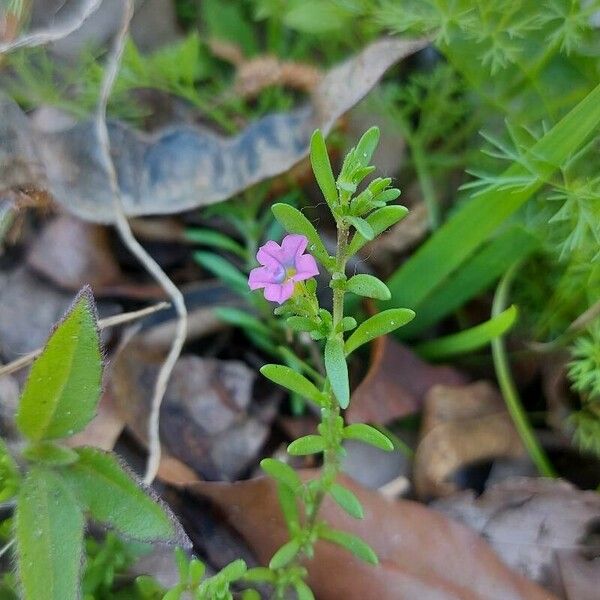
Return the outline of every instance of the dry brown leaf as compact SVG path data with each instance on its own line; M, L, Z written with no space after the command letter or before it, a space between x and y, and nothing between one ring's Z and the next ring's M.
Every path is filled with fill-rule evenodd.
M123 123L114 121L109 124L111 146L127 215L174 214L226 199L254 184L287 171L307 155L311 133L318 127L327 133L339 118L365 96L391 65L425 47L429 40L385 38L369 45L358 54L328 71L314 90L309 103L291 112L268 115L251 124L237 136L225 138L191 125L170 126L151 135L138 131ZM11 99L0 95L0 189L12 189L17 185L38 184L68 211L86 220L97 222L114 222L114 208L104 172L97 155L97 144L93 121L82 122L60 131L43 131L37 128Z
M483 535L506 563L569 600L595 600L598 596L600 577L600 540L598 536L598 520L600 516L600 496L597 492L579 490L565 481L530 478L518 478L504 481L491 487L480 497L471 492L463 492L435 502L434 507L445 514L468 525Z
M389 501L380 494L363 488L348 478L341 478L340 482L352 489L365 508L365 519L358 521L344 514L341 509L327 499L323 505L321 516L333 527L359 535L373 547L381 560L378 568L366 565L342 549L327 543L317 543L315 559L307 563L310 584L319 600L450 600L549 600L555 597L506 567L486 543L471 530L418 503L407 501ZM287 530L280 513L274 483L266 477L232 484L199 482L186 487L189 491L212 500L224 514L229 522L245 539L262 564L267 564L275 550L287 540ZM314 472L304 471L303 478L314 476Z
M482 461L500 457L518 457L524 454L522 443L498 391L488 382L480 381L464 386L436 385L428 392L425 402L420 440L414 459L414 483L418 496L425 498L443 496L457 491L457 485L449 479L461 467Z
M352 402L346 413L347 420L352 423L367 422L384 425L396 419L420 411L425 394L435 384L458 385L466 383L466 378L458 371L450 367L429 365L409 349L396 341L391 336L379 337L371 346L371 366L365 377L353 393Z

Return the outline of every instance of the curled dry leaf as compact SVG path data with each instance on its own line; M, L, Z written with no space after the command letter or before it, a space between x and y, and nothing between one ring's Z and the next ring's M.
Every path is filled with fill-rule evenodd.
M327 72L312 95L310 104L289 113L268 115L251 124L236 137L224 138L190 125L169 127L150 136L119 122L109 123L110 140L126 213L130 216L176 213L221 201L256 183L286 171L307 154L310 136L316 127L328 132L338 118L353 106L371 89L390 66L426 46L427 39L407 40L386 38L370 44L359 54ZM23 184L39 184L50 192L57 202L79 217L96 222L113 222L114 214L112 200L101 161L92 122L83 122L62 131L39 131L12 100L0 96L0 189L10 189Z
M521 441L498 391L488 382L481 381L463 386L436 385L426 395L420 440L414 458L414 484L419 497L444 496L457 491L457 486L451 479L452 474L462 467L482 461L503 457L518 457L523 455L524 451Z
M600 541L598 537L598 520L600 516L600 496L595 492L579 490L567 482L534 478L519 478L505 481L491 487L477 499L473 492L463 492L435 502L434 507L454 519L463 522L482 534L506 563L569 600L592 600L597 597L600 581Z
M406 500L390 501L377 492L366 490L346 477L339 481L351 489L365 508L365 519L357 521L346 515L328 499L324 502L321 515L334 528L349 531L360 536L373 547L380 559L379 567L368 566L338 547L322 542L317 543L315 558L307 563L310 584L319 600L362 600L374 598L381 600L415 599L424 600L551 600L554 596L507 567L484 541L471 530L420 504ZM186 486L192 493L211 499L250 546L262 564L267 564L273 553L287 538L287 530L280 513L274 483L266 477L232 484L199 482ZM301 475L307 479L315 474L305 470Z
M435 385L460 385L466 383L466 378L458 371L450 367L429 365L409 349L389 336L376 338L371 347L371 364L366 376L353 393L351 405L345 415L349 422L368 422L381 425L385 425L394 420L421 410L425 394Z
M209 479L235 479L254 461L269 433L268 421L274 417L274 410L268 410L259 415L251 414L257 407L250 405L255 375L246 365L238 361L223 361L188 355L178 360L167 388L160 413L160 437L167 454ZM116 403L128 426L142 443L146 443L147 425L151 396L150 391L163 357L162 353L143 348L132 342L122 349L113 365L112 388ZM178 464L175 479L181 478Z

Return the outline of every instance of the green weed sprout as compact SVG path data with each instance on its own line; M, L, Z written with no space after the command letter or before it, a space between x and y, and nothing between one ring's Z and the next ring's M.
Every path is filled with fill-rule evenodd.
M304 483L295 471L284 462L268 458L260 462L264 471L276 480L279 499L291 538L272 556L268 569L250 569L246 576L247 580L268 582L275 587L277 598L283 598L291 586L301 600L311 599L313 595L305 581L306 572L300 560L313 557L316 540L325 540L343 547L367 563L378 564L377 555L364 541L350 533L333 529L318 516L322 503L327 495L350 515L358 519L363 518L363 508L354 494L336 481L344 451L342 445L344 440L355 439L388 451L394 450L392 442L376 429L364 424L345 425L340 411L348 407L351 399L347 361L348 356L363 345L404 325L413 319L414 311L402 308L385 310L358 324L354 318L344 315L344 298L347 293L380 300L389 300L390 293L386 285L374 276L360 273L349 278L346 273L347 262L364 244L404 217L408 211L403 206L387 204L398 198L400 191L390 187L391 179L376 178L359 190L359 185L375 168L369 164L379 139L379 129L370 128L345 158L340 174L334 178L322 133L317 129L311 139L310 158L315 176L337 226L337 247L335 256L329 255L315 228L299 210L286 204L277 204L272 207L273 215L288 233L280 245L271 240L259 249L256 257L262 265L250 272L249 283L251 289L263 289L266 299L279 303L274 312L285 319L290 330L308 333L314 340L321 340L326 374L324 384L284 365L267 363L260 371L265 377L312 402L320 409L321 419L317 433L299 438L289 445L288 453L295 456L318 454L323 455L323 464L319 478ZM332 291L332 311L320 307L316 292L317 261L329 275L329 286Z

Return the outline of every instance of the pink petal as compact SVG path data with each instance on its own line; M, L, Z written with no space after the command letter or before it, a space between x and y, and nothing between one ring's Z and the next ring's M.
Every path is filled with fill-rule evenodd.
M252 290L263 288L267 285L272 283L276 283L275 279L271 270L265 267L257 267L252 269L249 275L248 281L249 287Z
M319 274L319 271L315 260L313 256L306 254L296 258L295 264L296 272L292 279L298 281L309 279Z
M264 296L267 300L276 302L282 304L292 296L294 289L294 282L290 280L282 284L270 284L265 287Z
M282 253L289 264L293 264L293 259L304 252L308 244L308 240L304 235L290 234L284 237L281 243Z
M269 268L274 271L283 266L282 255L282 249L275 241L269 241L258 250L256 257L260 264Z

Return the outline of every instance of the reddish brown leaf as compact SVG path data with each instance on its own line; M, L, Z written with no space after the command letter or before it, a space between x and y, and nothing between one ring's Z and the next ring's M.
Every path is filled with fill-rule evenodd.
M348 553L332 545L320 542L317 546L315 558L307 564L311 586L319 600L400 600L446 600L450 599L471 600L548 600L554 597L503 564L487 544L471 530L418 503L403 500L392 503L376 492L364 489L347 477L340 481L355 492L365 510L365 519L357 521L346 515L328 499L324 504L321 515L331 526L358 534L371 545L380 558L380 565L376 567L365 565ZM244 538L256 554L261 563L267 564L273 553L287 538L286 528L281 517L273 482L266 477L232 484L199 482L187 487L192 492L211 499L224 513L228 521ZM308 478L315 474L306 470L301 476Z
M372 345L371 364L366 376L353 393L351 405L346 413L348 423L367 422L384 425L396 419L420 410L426 393L435 384L454 385L466 384L466 378L458 371L450 367L429 365L406 347L388 336L377 339Z

